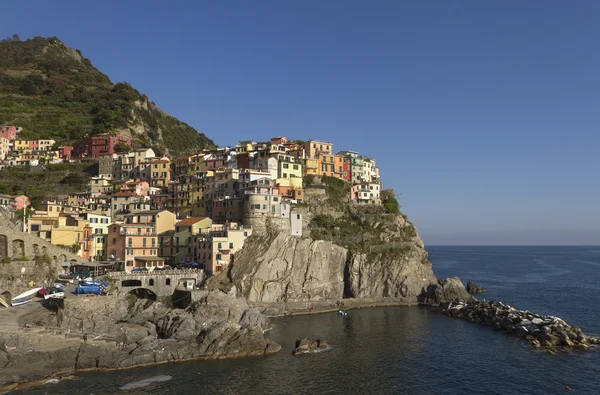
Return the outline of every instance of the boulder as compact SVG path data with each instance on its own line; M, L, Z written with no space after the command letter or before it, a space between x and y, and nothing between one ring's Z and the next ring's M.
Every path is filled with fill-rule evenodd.
M431 286L428 290L428 295L427 299L430 303L439 304L444 302L465 301L472 299L472 296L467 292L463 283L457 276L453 278L439 279L437 284Z
M321 339L314 340L306 338L301 339L296 341L296 345L294 350L292 351L292 355L300 355L308 353L320 352L328 348L328 343Z
M482 293L486 291L484 288L474 283L469 281L467 284L466 289L469 294L473 294Z

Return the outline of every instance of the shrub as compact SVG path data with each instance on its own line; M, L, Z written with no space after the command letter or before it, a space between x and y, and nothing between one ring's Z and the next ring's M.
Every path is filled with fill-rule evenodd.
M11 258L7 256L8 257L4 257L2 260L3 265L4 264L8 264L11 263Z
M393 189L387 189L382 191L381 190L380 198L381 196L382 203L385 208L389 213L394 214L400 214L400 205L396 199L396 195Z

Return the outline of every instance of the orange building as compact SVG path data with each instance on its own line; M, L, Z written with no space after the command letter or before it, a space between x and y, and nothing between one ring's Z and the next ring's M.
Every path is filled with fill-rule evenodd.
M309 140L311 141L306 142L304 146L307 158L317 158L318 153L323 153L332 155L333 151L333 145L332 143L314 140Z

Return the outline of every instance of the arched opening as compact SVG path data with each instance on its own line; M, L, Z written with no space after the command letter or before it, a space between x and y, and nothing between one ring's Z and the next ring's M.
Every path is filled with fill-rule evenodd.
M53 258L54 263L58 263L58 257L54 255Z
M148 281L148 285L150 286L154 286L154 279L149 279Z
M7 236L3 235L2 235L0 235L0 260L6 257L8 257Z
M142 282L139 280L123 280L120 284L124 287L138 287L142 286Z
M12 249L13 257L25 257L24 241L19 239L15 239L12 243Z
M42 246L42 254L43 256L47 256L47 248L46 246Z
M157 296L153 291L146 288L137 288L130 291L129 290L129 294L135 295L138 299L148 299L153 301L157 301Z
M67 259L66 260L66 255L62 254L59 257L59 262L62 263L66 261Z
M40 252L39 245L37 244L33 244L34 254L36 256L40 256Z
M171 285L171 280L170 278L166 278L166 285L169 286Z

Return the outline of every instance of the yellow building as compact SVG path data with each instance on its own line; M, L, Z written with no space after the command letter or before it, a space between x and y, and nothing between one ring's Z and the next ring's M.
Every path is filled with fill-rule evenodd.
M304 171L304 175L318 175L319 163L318 159L307 158L305 159L304 160L304 167L303 165Z
M22 151L29 150L29 141L27 140L14 140L13 150L16 151Z
M150 177L152 187L158 187L163 188L167 188L171 179L170 170L171 161L167 158L163 158L161 159L156 159L152 160L151 164Z
M173 263L178 263L186 261L190 262L197 256L198 248L197 242L199 237L204 237L208 235L212 225L212 219L204 217L190 217L176 223L174 231L166 232L159 237L159 255L163 257L168 257L173 258Z
M76 220L69 216L65 217L58 217L58 226L52 229L50 237L50 242L55 245L61 246L70 247L74 244L84 245L86 241L84 235L84 228L89 226L89 221L85 220ZM76 255L81 256L86 252L84 248L80 248Z

